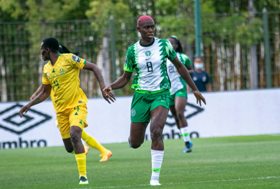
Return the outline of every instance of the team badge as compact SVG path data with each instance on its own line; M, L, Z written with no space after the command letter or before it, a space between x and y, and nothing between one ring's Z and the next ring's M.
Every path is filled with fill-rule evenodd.
M136 112L133 108L131 111L131 115L132 117L135 116Z
M150 51L146 51L145 54L146 56L150 56L151 54L151 52Z
M76 62L80 62L81 60L81 58L77 56L73 55L72 57L72 61L73 60Z
M64 73L64 69L62 67L60 70L59 68L59 73L62 74Z

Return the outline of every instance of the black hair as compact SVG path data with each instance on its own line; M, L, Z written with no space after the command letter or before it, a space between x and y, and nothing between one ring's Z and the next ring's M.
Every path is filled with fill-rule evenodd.
M59 47L59 53L70 53L70 52L66 46L65 48L65 46L60 44Z
M79 55L79 51L77 48L74 52L70 52L70 50L65 46L61 44L59 46L59 53L72 53L78 56Z
M45 48L49 48L52 52L58 52L59 50L59 43L57 39L55 38L49 37L51 38L46 38L43 40L43 44Z
M168 37L175 40L178 46L177 49L175 49L176 52L183 53L183 49L181 44L179 40L176 36L170 36L172 37Z

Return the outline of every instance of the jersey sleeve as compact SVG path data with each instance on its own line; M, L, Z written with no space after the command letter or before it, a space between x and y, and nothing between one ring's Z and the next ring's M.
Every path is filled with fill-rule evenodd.
M130 47L127 52L126 57L125 63L124 66L124 71L131 72L133 72L134 71L135 59L133 48L134 47Z
M167 58L171 61L173 61L176 57L176 53L173 49L173 48L171 44L167 39L166 42L166 50Z
M186 67L190 66L192 63L190 59L187 55L183 54L181 54L182 58L182 62L185 66Z
M48 79L47 72L45 66L44 67L42 79L42 84L46 85L50 84L50 83Z
M76 67L80 69L84 69L83 68L86 63L86 60L79 57L75 55L70 53L68 56L69 56L69 59L71 63L72 64Z

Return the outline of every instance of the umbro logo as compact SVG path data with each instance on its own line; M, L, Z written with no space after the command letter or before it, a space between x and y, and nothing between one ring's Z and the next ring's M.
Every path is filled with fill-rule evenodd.
M41 112L31 109L28 112L28 114L23 114L23 116L21 119L18 113L20 109L20 108L24 106L17 103L16 104L9 107L5 109L0 112L0 129L2 129L15 133L19 135L35 127L36 127L52 118L51 116Z

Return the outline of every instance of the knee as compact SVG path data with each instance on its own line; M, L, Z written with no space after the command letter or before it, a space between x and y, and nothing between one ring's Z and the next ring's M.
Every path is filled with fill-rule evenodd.
M71 138L72 143L75 144L78 142L80 137L79 137L78 133L74 132L70 132Z
M184 115L184 111L178 111L177 113L177 117L179 120L184 119L185 119Z
M161 130L158 126L158 128L155 128L151 130L151 139L154 140L161 140L162 138L162 128Z
M129 138L128 140L130 147L136 149L140 147L143 142L144 141L134 141Z
M140 147L142 143L134 143L130 144L132 146L130 147L136 149Z
M65 148L68 153L73 153L74 150L73 147L65 147Z

